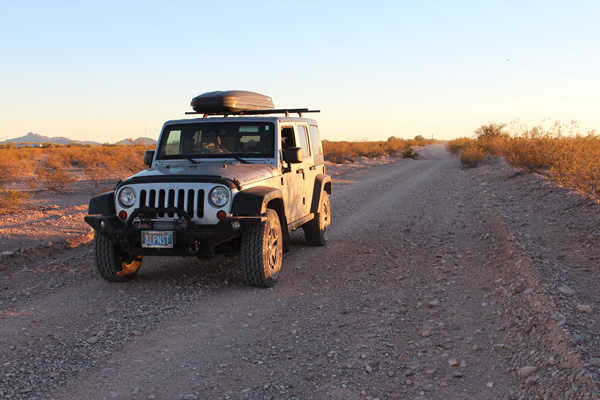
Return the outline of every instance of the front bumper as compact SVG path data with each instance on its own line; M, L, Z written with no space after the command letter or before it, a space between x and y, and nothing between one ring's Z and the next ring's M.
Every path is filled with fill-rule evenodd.
M186 228L173 230L173 248L145 248L141 246L141 234L142 230L124 223L116 216L94 216L83 217L85 221L97 232L103 235L115 244L121 247L126 253L134 255L194 256L206 256L215 254L215 247L239 236L245 233L266 219L266 216L242 216L226 217L217 224L209 226L199 226L189 219Z

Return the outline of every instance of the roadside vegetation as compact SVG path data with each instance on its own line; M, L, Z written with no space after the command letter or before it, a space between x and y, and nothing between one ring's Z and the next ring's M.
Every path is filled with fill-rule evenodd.
M347 162L351 162L360 157L374 158L375 157L387 156L409 158L415 158L419 155L411 147L432 143L433 141L418 135L413 139L403 139L392 136L385 141L366 141L368 140L349 142L351 141L336 141L336 142L324 140L323 145L324 154L327 161L340 164Z
M521 124L513 123L509 126L493 122L479 127L471 138L464 137L450 141L447 145L448 151L458 156L462 164L468 167L476 167L487 156L497 156L505 158L510 164L529 172L541 173L563 185L573 188L595 199L600 199L600 136L593 131L581 133L574 121L567 125L557 122L549 127L541 125L531 128Z
M89 180L95 187L99 187L102 180L115 180L124 178L143 169L143 152L151 147L142 145L63 145L47 144L40 147L19 147L13 143L0 145L0 212L9 212L16 211L27 206L27 201L31 196L31 191L13 188L16 186L20 188L27 187L35 190L68 191L77 180Z
M0 145L0 213L16 211L27 206L27 201L31 196L31 191L15 189L15 187L62 192L69 190L77 180L86 180L98 189L103 181L123 179L144 169L143 158L144 151L155 147L147 145L114 145L110 144L98 145L83 145L75 144L67 145L45 144L40 147L20 147L13 143ZM322 141L326 160L336 163L351 162L360 157L378 157L387 155L392 157L415 158L419 155L410 147L433 142L417 135L414 139L403 139L391 136L387 141L336 142Z

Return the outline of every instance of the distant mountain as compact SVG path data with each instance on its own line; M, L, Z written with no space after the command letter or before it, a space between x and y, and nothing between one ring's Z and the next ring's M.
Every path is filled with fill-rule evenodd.
M116 143L119 144L124 144L128 145L135 144L133 145L141 144L152 145L156 145L157 141L153 139L149 138L138 137L137 139L125 139L118 142Z
M86 144L99 144L101 143L90 141L83 141L73 140L63 137L49 137L29 132L24 136L16 138L10 139L0 143L7 143L11 142L18 143L29 143L34 144L49 143L62 144L62 145L71 143Z
M7 140L0 143L7 143L11 142L16 143L24 143L34 144L51 143L64 145L72 143L98 145L102 143L91 141L84 141L74 140L63 137L49 137L29 132L24 136ZM153 139L140 137L136 139L126 139L118 142L118 144L132 144L134 145L139 144L156 145L157 141Z

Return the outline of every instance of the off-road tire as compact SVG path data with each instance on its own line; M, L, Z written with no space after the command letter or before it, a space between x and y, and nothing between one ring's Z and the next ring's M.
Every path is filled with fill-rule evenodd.
M274 285L278 277L282 265L283 245L283 238L280 220L276 211L267 208L266 216L266 220L255 226L248 232L242 236L241 245L241 257L244 282L248 285L256 287L270 287Z
M126 254L121 248L108 240L105 236L100 233L96 232L94 238L94 257L96 269L100 276L104 279L111 282L125 282L134 278L139 270L142 260L142 256L134 256Z
M305 239L308 244L312 246L325 246L329 238L329 229L331 222L331 214L329 197L327 192L323 191L321 195L323 199L319 209L315 216L315 218L302 226L305 235Z

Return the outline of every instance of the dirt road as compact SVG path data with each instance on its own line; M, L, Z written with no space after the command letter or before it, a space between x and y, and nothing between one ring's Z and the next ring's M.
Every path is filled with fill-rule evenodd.
M331 198L333 221L330 243L324 248L306 247L301 232L294 233L291 251L285 257L279 283L267 290L243 287L238 258L217 257L211 260L146 258L137 279L125 284L110 284L95 276L90 244L54 252L39 250L39 257L3 256L0 307L0 395L6 398L117 399L471 399L599 398L598 270L600 231L597 205L533 176L521 174L495 159L475 170L466 170L438 144L424 149L417 160L402 160L366 168L345 168L334 176L334 192Z

